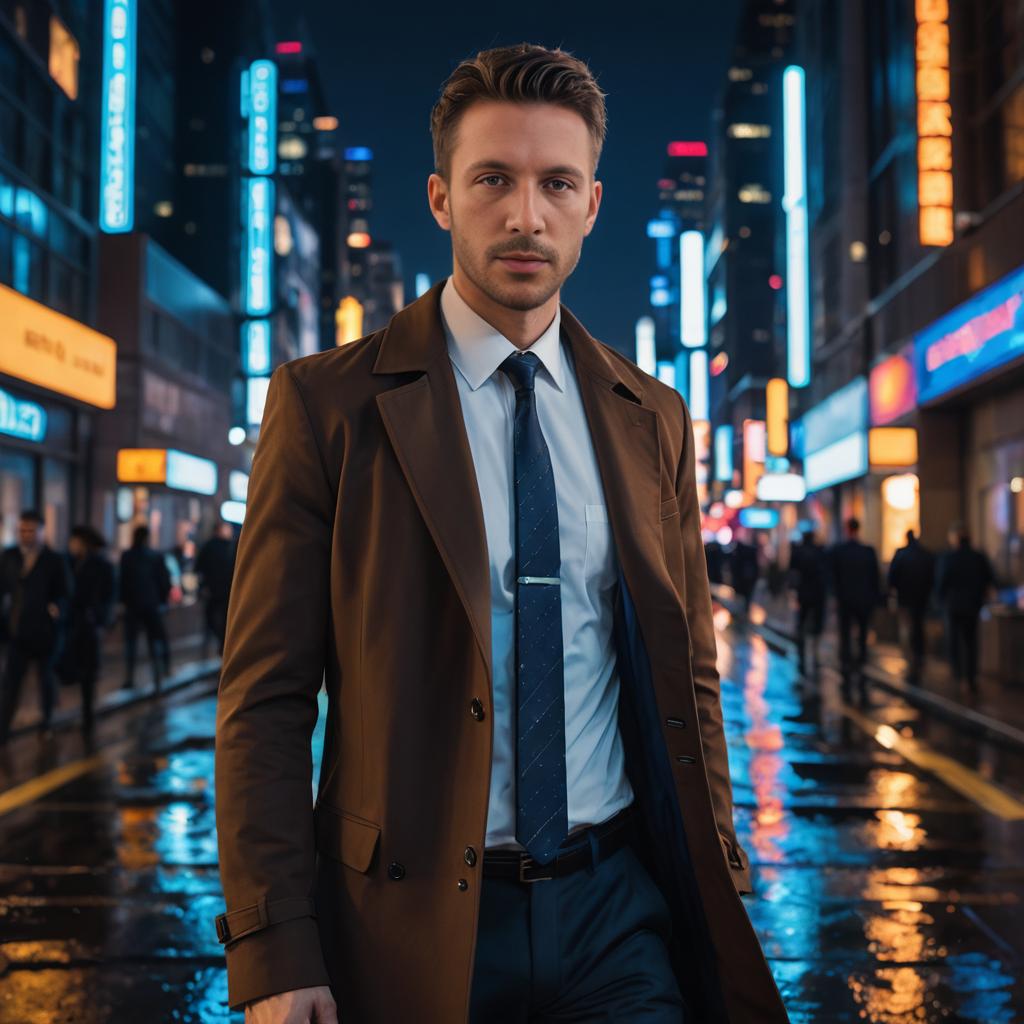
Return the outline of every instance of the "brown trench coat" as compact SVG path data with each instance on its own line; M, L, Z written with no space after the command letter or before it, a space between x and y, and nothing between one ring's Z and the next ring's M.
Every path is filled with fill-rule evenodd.
M217 720L216 801L221 874L228 912L216 922L226 949L231 1005L298 987L331 984L342 1024L465 1024L477 931L492 747L489 569L482 510L456 386L439 317L440 284L394 317L386 329L350 345L286 364L272 378L252 474L231 599ZM624 665L620 712L629 774L642 811L652 872L672 905L678 937L672 963L698 1020L747 1024L788 1020L738 892L750 892L746 856L735 839L709 594L696 499L694 450L689 416L678 394L590 336L563 306L563 334L571 348L602 478L620 567L620 664ZM328 696L325 748L315 811L312 805L310 740L323 678Z

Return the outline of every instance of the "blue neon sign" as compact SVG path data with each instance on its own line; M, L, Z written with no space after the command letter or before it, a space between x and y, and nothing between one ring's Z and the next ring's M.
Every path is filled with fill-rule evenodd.
M805 457L817 452L855 432L865 433L868 427L868 398L869 394L867 377L859 376L808 411L802 418L802 447Z
M255 174L273 174L276 166L277 98L277 67L271 60L253 61L243 79L243 112L247 118L248 132L248 169Z
M372 160L373 154L370 148L363 146L354 146L345 149L345 160L359 162L368 161Z
M922 404L946 393L996 368L1024 355L1024 266L981 291L916 335L914 343L915 367L919 400Z
M246 178L246 203L245 258L243 266L243 289L246 314L259 317L269 314L272 307L272 270L273 260L272 237L272 223L274 211L274 182L266 177Z
M791 387L806 387L810 382L810 330L809 241L806 180L805 78L803 69L797 66L788 66L783 74L784 175L784 193L782 204L786 217L786 252L787 270L786 291L787 313L787 381Z
M779 512L775 509L748 506L740 510L739 517L740 525L750 529L771 529L777 527L779 520Z
M123 233L132 231L134 218L134 167L137 17L136 0L105 0L103 43L103 56L99 222L101 230L110 233Z
M727 423L716 427L714 437L715 465L715 480L725 482L731 482L734 474L733 455L733 427Z
M189 491L204 495L213 495L217 489L217 466L213 461L169 448L166 455L166 485L172 488Z
M688 348L699 347L706 343L704 251L704 240L701 231L687 230L680 237L680 338L683 345Z
M254 320L245 322L242 326L242 355L243 373L247 376L259 376L268 375L271 370L271 325L269 320Z
M666 219L653 219L648 222L646 232L648 238L671 238L675 236L676 228L673 221Z
M0 433L17 438L34 442L41 442L45 439L47 424L47 416L43 407L33 402L16 398L0 388Z

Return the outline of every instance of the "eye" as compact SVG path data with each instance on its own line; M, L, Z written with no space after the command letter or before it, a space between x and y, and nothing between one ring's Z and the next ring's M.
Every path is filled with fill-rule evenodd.
M497 174L492 174L482 177L479 181L484 184L490 186L494 186L503 183L504 180L502 176Z
M572 189L573 187L571 183L563 179L554 179L548 183L552 188L553 191L562 192ZM561 188L556 188L553 186L565 186Z

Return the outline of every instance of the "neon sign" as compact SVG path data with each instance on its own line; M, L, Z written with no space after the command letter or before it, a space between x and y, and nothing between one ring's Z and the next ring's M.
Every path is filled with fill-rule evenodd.
M953 241L952 108L950 102L950 48L948 0L916 0L916 82L918 138L917 151L918 173L919 237L921 245L947 246Z
M243 76L243 116L247 118L248 128L248 169L255 174L274 174L276 164L277 100L277 69L275 64L268 60L257 60L251 64L247 74Z
M248 321L242 325L242 355L243 371L246 376L260 376L269 374L271 369L271 326L268 320Z
M44 408L36 403L16 398L0 388L0 433L17 438L34 442L42 442L46 436L47 416Z
M274 206L274 185L271 179L264 177L246 178L246 219L244 277L243 284L245 311L250 316L262 316L270 313L272 304L272 225Z
M105 0L104 18L99 219L101 230L110 233L123 233L132 231L134 218L134 166L137 14L135 0Z
M797 66L788 66L783 73L784 171L784 193L782 204L786 217L786 249L787 271L786 290L787 312L787 381L792 388L806 387L810 382L810 331L809 242L806 185L805 114L805 78L803 69Z
M704 242L702 232L688 229L680 237L680 338L684 347L699 347L705 344L706 336L704 273Z

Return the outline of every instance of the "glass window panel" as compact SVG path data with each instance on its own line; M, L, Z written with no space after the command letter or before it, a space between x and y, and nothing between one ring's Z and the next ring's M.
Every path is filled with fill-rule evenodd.
M0 546L6 547L17 543L17 527L21 511L34 507L36 498L35 491L35 461L30 455L5 449L0 445Z
M46 457L43 461L43 491L41 512L44 518L47 538L52 547L62 550L66 547L70 525L71 499L71 468L69 464L61 460Z

